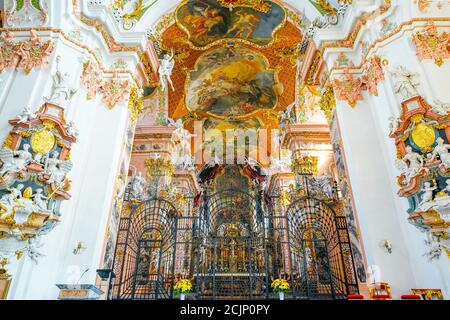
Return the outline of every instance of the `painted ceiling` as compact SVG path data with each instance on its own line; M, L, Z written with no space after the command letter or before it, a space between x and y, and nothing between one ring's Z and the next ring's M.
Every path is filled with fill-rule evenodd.
M192 129L194 120L203 119L205 128L218 128L222 130L237 127L259 127L274 128L278 127L278 112L287 108L295 99L296 59L297 48L302 39L301 31L287 17L287 13L282 5L274 1L208 0L184 0L175 11L176 22L166 29L161 37L162 49L167 51L174 50L176 63L172 75L175 91L169 90L169 116L174 119L184 118L186 129ZM231 10L225 2L234 2Z

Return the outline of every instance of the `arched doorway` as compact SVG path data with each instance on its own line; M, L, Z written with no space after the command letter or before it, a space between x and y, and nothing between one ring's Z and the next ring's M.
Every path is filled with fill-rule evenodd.
M114 272L117 276L112 288L112 299L166 299L172 296L174 265L174 256L176 223L177 219L175 207L167 201L159 199L153 199L133 207L129 216L121 218L119 227L118 238L115 251L114 266Z
M285 262L289 264L289 275L292 285L292 298L325 299L345 299L349 293L358 293L358 287L345 217L336 215L332 208L322 201L311 197L304 197L295 201L287 208L286 215L287 222L286 227L288 246L285 252L289 255Z

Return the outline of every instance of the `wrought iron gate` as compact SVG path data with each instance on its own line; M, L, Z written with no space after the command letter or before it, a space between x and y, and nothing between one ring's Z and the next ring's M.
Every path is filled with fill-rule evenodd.
M173 285L179 278L190 278L195 286L191 297L198 299L242 298L247 299L276 298L269 285L277 277L286 278L292 285L287 297L293 299L335 299L346 298L347 294L358 292L358 288L345 217L337 216L325 202L309 197L298 199L282 210L267 210L259 194L253 195L238 190L227 190L211 194L205 193L198 215L191 217L178 217L174 206L163 200L150 200L133 209L130 216L121 218L114 265L115 281L112 292L112 299L173 299Z

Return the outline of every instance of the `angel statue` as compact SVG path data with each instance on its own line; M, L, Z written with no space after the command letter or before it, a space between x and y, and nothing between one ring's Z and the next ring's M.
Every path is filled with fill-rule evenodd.
M165 53L163 57L164 58L160 60L160 65L158 69L162 91L165 91L167 83L168 81L172 89L172 91L176 91L175 90L173 83L171 79L171 75L175 64L174 55L173 49L171 49L171 54Z
M437 189L437 186L431 186L431 183L429 182L425 182L423 187L422 190L423 192L422 199L419 205L419 208L426 210L428 210L432 201L433 201L433 191Z
M37 209L46 212L44 211L49 211L47 207L47 203L49 199L49 197L46 197L43 193L43 189L39 188L33 196L34 204L35 204Z
M132 189L131 191L133 198L138 200L142 198L143 195L146 182L145 178L143 177L142 172L139 171L137 175L134 176L132 183Z
M406 185L409 184L410 180L418 174L422 170L424 163L424 161L421 155L413 151L411 146L406 146L406 155L401 160L397 160L396 165L399 170L405 175Z
M176 127L172 134L171 139L174 145L173 154L173 160L175 160L175 163L181 163L184 159L188 159L185 157L191 157L191 138L196 136L188 131L189 130L184 129L182 119L178 119L175 123L171 118L168 118L170 124Z
M69 122L69 123L65 125L65 129L69 135L71 135L75 137L78 137L79 134L79 130L75 127L75 123L72 121Z
M21 196L22 195L22 191L20 191L24 188L24 184L19 184L15 187L13 187L6 189L10 192L8 193L3 195L0 199L0 204L4 206L12 207L15 203L15 200Z
M291 104L285 111L281 111L277 114L279 114L280 121L280 127L283 128L287 126L285 125L291 124L293 123L291 115L292 111L292 107L293 108L295 104Z
M428 252L422 255L425 256L431 261L436 260L434 259L439 259L443 251L444 247L441 243L438 237L437 237L432 234L428 233L427 236L428 240L424 241L426 246L430 248Z
M420 95L417 89L420 84L420 82L416 79L419 74L408 71L405 67L400 65L395 71L389 71L396 80L394 87L396 93L400 94L404 100Z
M21 123L28 122L35 119L37 117L35 113L30 110L32 109L28 106L27 105L19 116L18 114L18 119L19 119L18 123Z
M439 137L439 138L436 139L437 144L432 153L432 161L438 154L442 164L446 169L450 168L450 155L449 151L450 147L450 144L445 144L443 139Z
M29 151L30 145L25 143L23 146L23 150L18 150L14 151L6 147L0 150L0 159L3 164L0 170L0 176L10 173L18 172L26 168L26 167L32 160L32 155Z
M431 110L432 111L440 115L445 116L450 112L450 103L445 103L439 100L435 100L434 102L434 106L433 104Z
M63 107L71 100L73 96L77 91L68 84L70 78L70 74L66 72L62 72L60 69L60 64L61 58L59 55L56 59L57 64L55 73L53 76L53 82L52 89L50 97L45 98L46 101Z
M390 131L389 133L390 135L396 132L399 128L401 124L401 122L400 118L391 116L393 117L389 117L389 127Z
M59 154L59 151L54 151L51 158L47 157L45 161L44 172L50 175L50 180L49 178L48 183L52 183L61 184L64 182L66 175L71 170L73 165L70 160L62 160L58 158Z

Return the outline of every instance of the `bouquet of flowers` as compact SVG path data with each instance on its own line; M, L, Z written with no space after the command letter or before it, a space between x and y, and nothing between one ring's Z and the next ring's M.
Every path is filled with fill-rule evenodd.
M192 291L192 286L193 288L191 281L188 279L181 279L175 284L174 288L174 292L177 294L186 294Z
M290 287L290 286L287 280L280 278L278 278L272 282L271 287L275 293L284 293L288 291Z

